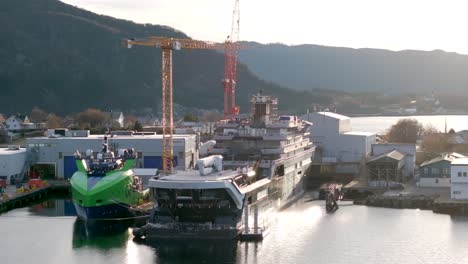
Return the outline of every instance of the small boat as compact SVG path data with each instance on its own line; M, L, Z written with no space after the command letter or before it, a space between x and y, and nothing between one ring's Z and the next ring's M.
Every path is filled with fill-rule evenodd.
M84 154L77 151L75 154L75 159L78 171L74 173L71 179L72 198L78 217L85 220L102 219L127 218L134 216L130 207L142 203L149 195L148 190L143 190L141 179L133 173L132 169L138 154L132 149L120 149L115 153L108 150L107 143L107 135L105 135L102 151L98 153L88 150Z

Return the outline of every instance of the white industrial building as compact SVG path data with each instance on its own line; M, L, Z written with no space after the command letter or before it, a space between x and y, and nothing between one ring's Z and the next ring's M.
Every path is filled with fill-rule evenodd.
M414 176L416 157L416 145L409 143L384 143L382 144L372 144L372 155L373 157L381 155L385 153L389 153L396 150L404 155L404 166L402 169L402 177L409 178Z
M28 161L31 165L36 164L40 164L49 166L48 170L53 170L55 179L70 178L77 169L74 158L74 154L76 150L84 152L88 149L95 151L100 151L102 147L104 135L89 135L89 131L66 131L65 136L60 130L57 134L51 133L49 137L28 138L27 143L29 155ZM116 150L122 148L134 148L138 155L137 168L155 168L162 169L162 135L152 134L136 134L132 135L116 135L109 137L108 143L110 150ZM196 134L188 134L184 135L176 134L174 137L174 162L176 169L186 169L193 166L199 157L198 139Z
M361 165L366 158L371 154L371 145L376 142L376 134L369 132L356 132L351 130L351 120L349 117L330 112L313 112L302 116L302 119L314 124L309 128L312 142L317 146L315 162L323 165L330 164L334 165L336 172L341 173L358 173Z
M6 179L9 184L12 178L20 178L21 174L23 170L26 158L26 148L19 148L19 146L11 146L7 148L0 148L0 179Z
M451 199L468 199L468 158L458 158L451 161Z

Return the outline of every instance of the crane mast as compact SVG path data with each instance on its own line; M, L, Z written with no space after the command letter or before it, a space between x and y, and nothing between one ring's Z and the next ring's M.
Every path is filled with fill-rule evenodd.
M222 44L206 42L197 40L169 38L165 37L151 37L139 40L133 39L125 40L124 43L130 48L134 45L139 46L160 47L162 52L162 121L163 141L163 151L162 155L163 163L163 170L166 175L172 174L173 169L173 97L172 56L173 50L188 49L219 49L223 47Z
M224 118L231 118L235 116L239 113L239 107L235 103L235 91L236 81L239 45L240 15L239 0L235 0L235 3L232 18L231 34L228 37L225 42L225 61L224 78L222 82L223 86L224 94Z

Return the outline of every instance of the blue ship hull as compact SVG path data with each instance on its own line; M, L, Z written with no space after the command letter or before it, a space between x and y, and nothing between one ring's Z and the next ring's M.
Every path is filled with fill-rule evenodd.
M132 215L129 209L129 205L119 204L115 204L107 205L92 207L84 207L74 203L76 211L78 217L84 220L96 220L111 219L126 218L132 216Z

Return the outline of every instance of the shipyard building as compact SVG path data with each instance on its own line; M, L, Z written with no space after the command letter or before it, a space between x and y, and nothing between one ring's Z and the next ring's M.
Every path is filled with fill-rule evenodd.
M43 178L69 179L77 169L74 158L74 154L77 150L84 153L88 148L94 151L101 151L103 142L104 135L90 135L88 131L58 131L59 134L55 133L50 133L47 137L29 138L27 140L28 154L27 163L34 170L38 170ZM109 137L108 145L111 150L117 150L121 148L133 148L138 154L138 159L136 163L136 168L153 168L162 169L162 135L152 133L128 134L113 135ZM183 170L193 166L196 162L198 158L199 152L198 136L195 134L174 134L174 162L176 169Z
M9 184L13 180L11 179L20 178L24 172L24 165L26 157L26 149L21 147L14 145L7 148L0 148L0 179L6 180Z
M459 199L464 200L468 199L468 158L457 158L451 161L451 172L450 170L451 178L451 199Z
M302 116L302 119L314 123L310 128L310 134L311 140L317 147L313 164L320 165L323 172L324 168L330 172L352 174L358 174L365 160L370 154L372 150L372 144L376 143L376 134L368 132L356 132L351 130L351 120L349 117L330 112L313 112Z

